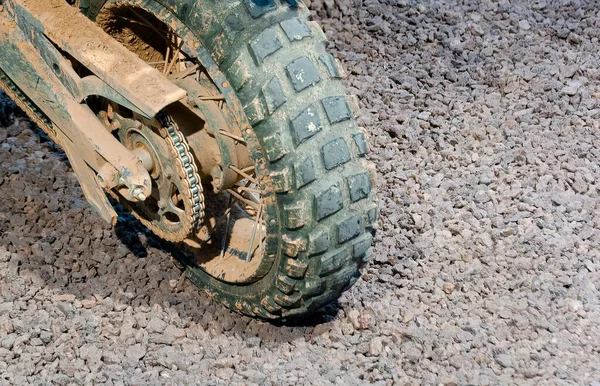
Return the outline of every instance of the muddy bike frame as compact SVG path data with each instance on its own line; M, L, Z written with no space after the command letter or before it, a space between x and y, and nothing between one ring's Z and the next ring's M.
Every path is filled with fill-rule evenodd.
M102 189L117 189L124 198L135 202L151 194L151 182L149 174L139 159L116 139L84 102L88 96L101 96L148 118L154 117L163 108L185 97L186 92L165 78L162 73L147 64L114 40L99 27L63 0L0 0L0 87L25 110L48 135L64 149L79 180L87 199L105 220L115 223L117 215ZM74 62L85 68L85 76L80 76L73 68ZM89 4L84 0L82 6Z

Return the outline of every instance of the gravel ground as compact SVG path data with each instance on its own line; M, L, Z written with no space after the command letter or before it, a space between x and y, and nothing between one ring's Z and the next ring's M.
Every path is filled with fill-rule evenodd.
M5 117L10 123L0 133L0 384L194 384L470 384L600 384L600 198L600 42L600 15L595 1L476 1L328 0L310 4L332 42L332 49L347 67L350 91L359 95L379 176L381 217L377 228L374 261L354 288L312 320L276 326L233 314L194 289L169 262L169 247L129 220L111 229L88 207L63 154L24 119Z

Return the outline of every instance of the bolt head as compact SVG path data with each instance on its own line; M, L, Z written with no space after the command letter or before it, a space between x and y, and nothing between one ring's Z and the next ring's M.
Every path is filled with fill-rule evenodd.
M131 198L137 201L145 201L147 197L144 193L143 188L138 186L133 189L130 194Z
M143 192L138 192L140 193L136 194L136 198L140 201L145 201L147 197L146 196Z

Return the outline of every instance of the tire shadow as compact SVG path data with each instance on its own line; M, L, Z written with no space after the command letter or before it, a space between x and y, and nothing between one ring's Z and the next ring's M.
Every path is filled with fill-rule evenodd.
M64 153L40 130L31 125L31 149L6 156L5 164L0 163L0 174L9 176L0 187L5 215L0 216L0 249L6 249L16 274L24 285L23 294L37 286L51 298L68 299L76 313L99 315L106 312L123 312L130 307L134 313L166 312L173 320L184 320L183 324L204 330L213 338L221 334L228 337L240 337L244 340L259 337L263 345L276 345L312 339L328 330L318 326L327 325L338 317L339 305L335 301L308 317L295 317L272 322L258 320L238 314L213 301L206 292L197 289L169 259L180 253L176 246L155 236L121 206L113 200L119 217L117 224L113 227L106 223L87 205ZM47 166L50 182L40 187L40 169L22 168L17 174L10 176L6 167L33 152L44 152L42 165Z

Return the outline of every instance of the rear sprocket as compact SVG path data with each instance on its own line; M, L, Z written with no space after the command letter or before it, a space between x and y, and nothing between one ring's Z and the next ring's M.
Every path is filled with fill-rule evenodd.
M148 197L141 197L140 203L128 201L115 192L110 192L128 210L156 235L171 242L180 242L196 232L204 217L204 199L202 186L197 167L186 140L174 121L166 112L161 112L155 119L149 120L135 115L131 118L126 118L113 111L113 105L109 105L108 111L101 112L102 119L109 128L116 131L119 140L140 159L152 177L152 194Z

